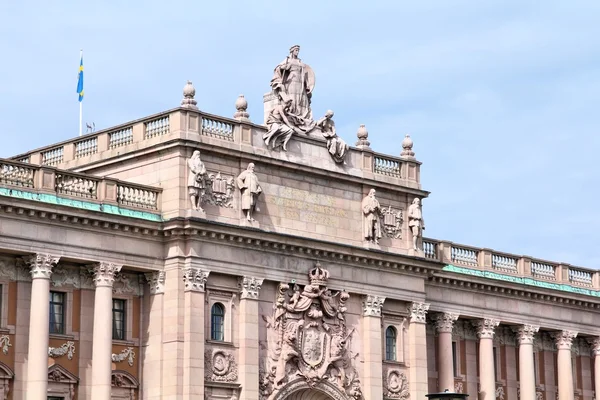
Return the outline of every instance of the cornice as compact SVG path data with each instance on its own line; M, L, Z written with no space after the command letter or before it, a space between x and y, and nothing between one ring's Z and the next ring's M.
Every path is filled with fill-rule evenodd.
M470 274L466 275L460 275L456 273L443 271L444 272L435 272L426 285L442 286L458 288L468 291L473 291L485 293L493 293L498 296L527 299L527 301L551 302L558 303L562 306L570 307L579 309L583 308L596 310L600 309L600 298L597 299L588 295L568 292L563 292L553 289L549 289L539 286L530 286L503 280L495 280ZM575 298L578 296L585 296L585 298Z

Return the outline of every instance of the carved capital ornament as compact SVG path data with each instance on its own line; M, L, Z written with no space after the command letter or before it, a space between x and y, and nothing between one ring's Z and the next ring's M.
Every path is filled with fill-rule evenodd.
M150 293L153 295L160 294L164 293L165 287L166 275L166 271L154 271L156 272L146 273L145 277L149 284L150 289Z
M527 344L534 344L534 338L535 334L539 331L539 326L527 325L523 325L521 326L512 328L513 332L516 334L520 345Z
M590 345L591 346L592 354L595 356L600 356L600 337L596 337L598 338L588 339L589 346Z
M363 316L369 316L380 317L383 304L385 300L385 297L370 295L366 295L363 300Z
M260 289L262 285L264 279L247 276L244 276L239 279L240 299L258 299Z
M121 271L122 265L118 265L113 263L107 262L98 262L100 263L93 264L88 267L89 271L93 276L93 281L96 287L112 287L115 279L115 275Z
M571 350L574 338L577 337L577 332L572 331L568 331L564 330L566 331L556 332L552 333L551 335L555 342L556 346L558 350Z
M198 268L192 267L188 267L183 269L183 278L185 287L184 291L205 292L205 285L209 275L211 271L204 271Z
M452 333L455 321L459 318L459 314L451 313L439 313L432 316L432 318L435 324L436 329L438 333Z
M29 256L23 257L23 260L30 270L31 278L34 279L50 279L51 277L53 268L57 265L61 257L48 254L37 253L37 254Z
M476 330L479 339L493 339L495 332L496 327L499 325L500 321L495 319L484 319L478 320L472 322L472 323Z
M429 303L424 303L414 302L409 305L407 309L410 315L410 323L421 323L426 324L426 316L429 309L430 305Z

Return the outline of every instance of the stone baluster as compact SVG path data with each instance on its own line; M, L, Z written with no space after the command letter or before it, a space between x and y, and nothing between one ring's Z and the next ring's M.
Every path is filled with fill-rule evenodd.
M92 354L92 383L91 400L107 400L111 398L112 353L112 291L115 275L121 270L122 266L107 262L100 262L90 266L90 271L93 275L93 279L95 286L94 309L93 337Z
M519 343L519 370L520 400L536 400L536 381L534 364L533 345L534 335L539 331L539 326L527 325L523 325L518 327L513 327L512 329L517 335Z
M600 337L597 337L588 341L592 348L592 352L594 356L594 375L593 380L594 378L595 395L594 400L600 400Z
M561 400L574 400L574 388L572 364L571 352L571 348L573 340L577 335L577 332L569 331L554 332L552 336L554 340L558 351L557 358L558 391L558 398Z
M410 317L410 322L408 331L409 343L409 360L410 370L409 377L410 399L423 399L428 392L428 379L427 356L426 333L426 315L429 309L430 303L420 303L414 302L409 305L408 310Z
M199 398L204 398L204 361L205 325L206 321L205 314L205 285L210 272L193 267L187 267L183 269L184 295L183 362L183 398L187 400Z
M495 400L496 383L495 378L495 370L493 348L493 340L495 329L499 324L500 321L493 319L474 320L473 325L476 329L479 340L479 369L480 391L480 400Z
M434 315L433 318L438 336L438 392L444 392L444 390L454 391L454 362L452 350L452 332L454 323L460 315L451 313L440 313Z
M45 254L37 254L22 258L29 267L32 279L28 350L26 398L33 400L43 399L47 398L48 376L48 357L49 335L49 298L50 280L53 268L58 262L61 257Z
M240 400L251 400L259 398L259 306L258 302L259 294L263 279L249 276L244 276L239 278L240 297L239 316L239 344L240 348L239 357L239 372L241 387L242 385Z
M383 398L382 371L382 367L381 362L383 358L382 351L382 343L381 312L385 297L370 295L363 297L363 317L361 322L362 328L362 337L370 339L363 341L363 356L364 362L363 367L363 375L361 378L363 390L363 394L365 398L379 399Z

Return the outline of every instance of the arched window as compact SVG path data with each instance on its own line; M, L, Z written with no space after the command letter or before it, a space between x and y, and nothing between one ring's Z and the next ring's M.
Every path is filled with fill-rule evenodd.
M224 306L220 303L214 303L211 309L211 340L220 341L224 341L224 324L225 310Z
M385 359L389 361L396 361L396 353L397 331L393 326L389 326L386 330L385 337L386 342L385 343Z

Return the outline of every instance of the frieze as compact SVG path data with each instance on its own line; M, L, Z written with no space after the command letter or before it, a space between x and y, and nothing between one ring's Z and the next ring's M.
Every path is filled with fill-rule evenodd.
M122 350L120 353L116 354L113 353L111 356L112 361L116 363L124 362L126 359L129 366L133 367L134 363L135 355L134 349L133 347L129 347L127 348Z
M230 176L222 176L220 172L215 173L208 173L206 178L205 189L204 202L216 206L226 208L233 208L233 203L235 183L234 177Z
M48 356L53 358L57 358L66 355L69 360L72 360L75 352L75 343L72 341L68 341L58 347L48 347Z
M140 290L139 280L136 275L124 273L120 272L121 273L116 274L113 284L113 293L119 295L141 295Z
M80 268L66 266L59 263L54 269L51 279L51 284L53 287L57 287L72 286L76 288L80 288Z
M264 364L260 366L260 399L283 399L292 387L305 386L330 391L334 399L363 399L355 360L358 354L353 353L351 344L355 328L349 329L346 323L347 302L350 296L346 291L333 291L327 288L329 272L318 264L308 273L309 283L302 288L296 284L280 283L277 290L275 309L271 316L263 316L267 329L267 356Z
M205 378L207 381L220 382L236 382L238 378L238 367L232 352L220 349L207 349L205 352Z
M408 379L405 372L401 371L398 369L388 369L384 374L383 384L384 394L384 398L389 399L397 399L408 400L410 396L409 386Z
M384 235L389 238L396 239L402 239L402 225L404 221L403 216L403 211L398 209L394 209L390 206L386 207L382 206L381 211L380 217L382 229Z
M10 336L8 335L3 335L1 336L0 337L0 347L2 351L3 354L7 355L9 351L9 348L13 346L12 345L10 341Z

